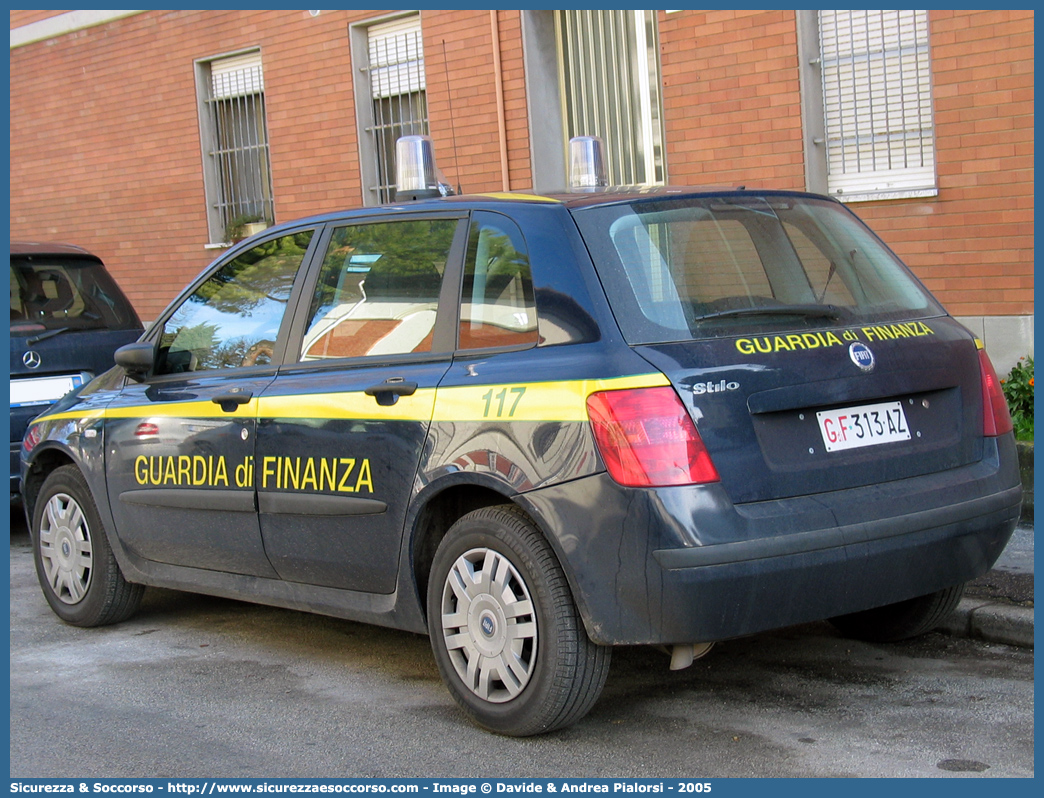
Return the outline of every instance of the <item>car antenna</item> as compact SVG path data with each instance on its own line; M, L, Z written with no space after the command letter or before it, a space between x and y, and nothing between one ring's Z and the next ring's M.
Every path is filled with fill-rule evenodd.
M451 127L451 140L453 149L454 163L458 178L457 195L463 194L460 182L460 170L457 152L455 133L455 118L452 103L452 92L450 88L448 74L448 61L446 53L446 43L444 38L441 42L444 56L444 70L447 87L447 93L449 104Z

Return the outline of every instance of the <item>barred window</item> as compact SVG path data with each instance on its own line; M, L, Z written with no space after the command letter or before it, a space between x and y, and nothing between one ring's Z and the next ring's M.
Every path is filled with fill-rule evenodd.
M825 150L828 192L842 199L878 199L896 196L923 196L936 194L934 135L927 11L894 10L818 11L818 28L824 128L822 143Z
M616 185L663 184L665 180L663 119L661 104L656 13L652 11L590 10L554 11L566 138L581 135L600 136L605 144L609 183Z
M429 133L423 46L420 15L414 14L385 22L360 27L353 30L353 50L355 67L360 78L357 84L357 111L360 128L360 151L365 201L369 206L393 201L395 196L395 143L400 136L423 135Z
M274 212L267 126L265 112L264 83L260 51L235 56L197 62L197 88L200 104L200 125L204 159L204 177L208 210L211 243L231 242L273 222Z

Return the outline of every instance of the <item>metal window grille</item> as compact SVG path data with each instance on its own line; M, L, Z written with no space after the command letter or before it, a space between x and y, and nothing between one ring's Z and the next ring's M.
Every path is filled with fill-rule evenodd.
M828 182L828 192L852 199L852 195L879 195L902 191L904 197L916 192L935 193L935 158L927 11L891 10L828 11L819 11L819 22Z
M555 12L556 33L559 55L561 94L567 139L579 135L597 135L604 141L610 183L617 185L663 184L665 180L664 145L659 71L658 42L655 11L569 10Z
M217 229L212 231L212 236L230 240L233 229L247 223L274 220L273 196L265 109L263 75L259 52L210 62L205 106L210 128L208 156L213 185L208 187L213 210L212 223Z
M392 202L395 196L395 142L402 135L425 135L429 132L422 36L419 16L413 16L369 27L367 32L372 121L363 128L372 140L373 164L371 173L376 181L369 189L376 194L379 203Z

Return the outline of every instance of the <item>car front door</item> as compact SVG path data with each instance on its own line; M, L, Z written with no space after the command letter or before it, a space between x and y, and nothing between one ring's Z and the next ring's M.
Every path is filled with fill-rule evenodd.
M284 580L375 593L394 591L404 521L432 414L435 390L452 358L459 271L467 231L463 213L402 216L329 225L319 249L322 256L291 340L298 341L286 364L260 398L255 473L262 536L269 560Z
M286 312L294 297L295 277L308 256L315 230L304 229L265 240L220 265L170 311L151 339L156 348L154 370L140 383L130 382L107 411L106 467L109 496L119 537L130 554L154 562L251 575L276 576L264 552L257 519L254 474L258 398L274 378L289 323Z

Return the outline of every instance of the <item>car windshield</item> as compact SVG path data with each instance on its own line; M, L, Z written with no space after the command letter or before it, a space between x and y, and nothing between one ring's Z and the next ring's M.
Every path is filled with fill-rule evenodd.
M747 194L647 200L580 209L573 212L626 339L633 344L663 342L733 334L742 330L852 324L937 316L945 313L899 260L852 214L836 202L801 196Z
M30 257L11 256L10 280L11 335L27 336L52 331L102 329L130 329L137 326L138 321L134 310L100 263L87 259L34 255Z

